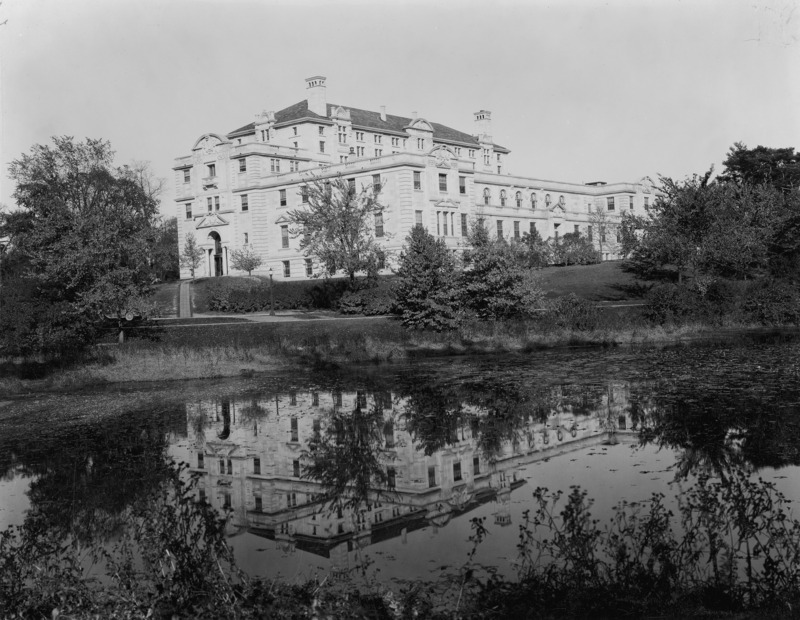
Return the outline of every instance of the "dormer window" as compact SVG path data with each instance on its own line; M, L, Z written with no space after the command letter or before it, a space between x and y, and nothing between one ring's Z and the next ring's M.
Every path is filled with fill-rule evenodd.
M417 138L417 146L418 150L424 150L424 138Z

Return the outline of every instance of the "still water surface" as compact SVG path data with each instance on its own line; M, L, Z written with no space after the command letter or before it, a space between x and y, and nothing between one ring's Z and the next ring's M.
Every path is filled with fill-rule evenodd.
M36 517L68 535L114 537L122 525L113 517L161 483L170 461L185 462L197 480L196 497L230 513L228 531L239 565L253 575L298 579L363 569L378 579L428 578L463 564L469 551L470 520L483 517L489 533L474 559L509 576L513 571L519 527L537 486L566 491L579 484L594 500L593 514L603 522L620 501L642 502L658 491L672 503L701 471L722 479L739 469L771 481L793 502L800 501L800 345L790 342L742 342L615 350L560 350L513 356L423 361L400 366L286 374L262 377L22 399L0 405L0 528Z

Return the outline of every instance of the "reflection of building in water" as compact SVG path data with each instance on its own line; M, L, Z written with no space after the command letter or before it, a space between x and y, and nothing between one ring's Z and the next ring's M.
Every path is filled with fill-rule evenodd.
M510 493L525 482L517 479L517 470L528 463L593 446L631 428L626 385L615 383L591 402L574 401L555 388L550 410L525 416L492 455L481 451L476 418L487 413L473 406L464 406L464 418L471 418L450 435L451 443L429 455L418 449L407 427L409 401L386 394L303 392L246 400L205 401L187 404L189 440L174 456L189 463L192 471L200 475L199 495L216 507L232 509L232 525L274 540L285 553L299 548L343 562L349 550L405 534L425 526L442 527L454 517L489 501L496 501L495 523L510 525ZM331 412L351 412L358 406L363 410L377 407L382 413L381 445L376 446L377 458L386 475L389 488L354 509L336 507L322 500L325 490L319 483L302 477L309 460L308 441L327 432Z

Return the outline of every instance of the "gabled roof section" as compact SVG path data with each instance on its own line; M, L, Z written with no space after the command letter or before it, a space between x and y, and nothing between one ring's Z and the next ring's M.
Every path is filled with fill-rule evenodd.
M381 113L344 106L333 103L328 103L327 108L328 118L331 114L337 107L345 107L350 111L352 125L361 128L399 134L407 136L405 128L412 123L415 119L387 114L386 121L381 120ZM307 100L303 100L275 113L276 125L306 118L317 119L330 122L330 119L316 114L308 109ZM452 142L464 145L470 145L479 148L480 144L476 137L441 124L431 122L434 131L433 138L436 141ZM253 132L256 124L252 122L227 134L228 138ZM493 148L497 151L508 153L508 149L499 145L495 144Z

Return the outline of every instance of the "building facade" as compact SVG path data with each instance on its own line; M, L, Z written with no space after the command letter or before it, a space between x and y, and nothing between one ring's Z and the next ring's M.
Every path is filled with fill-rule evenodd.
M379 185L383 212L375 217L375 234L391 255L397 256L410 229L421 224L455 250L464 249L471 219L482 217L494 234L508 239L519 238L535 228L544 239L578 231L591 238L607 259L618 257L616 238L599 239L590 212L600 210L612 225L626 210L644 214L653 198L652 187L646 178L636 183L564 183L507 173L509 150L493 141L490 111L475 112L472 134L460 131L413 115L409 118L387 114L384 107L376 112L327 103L326 78L318 76L306 79L307 99L276 112L266 111L255 116L254 121L227 134L205 133L196 141L189 155L177 158L173 170L181 253L188 233L193 233L204 254L196 276L242 275L231 267L231 252L248 246L261 256L264 262L256 273L272 272L278 280L311 278L318 266L300 251L300 240L291 234L288 212L304 207L304 184L338 176L362 186ZM182 268L181 277L189 277L189 269Z

